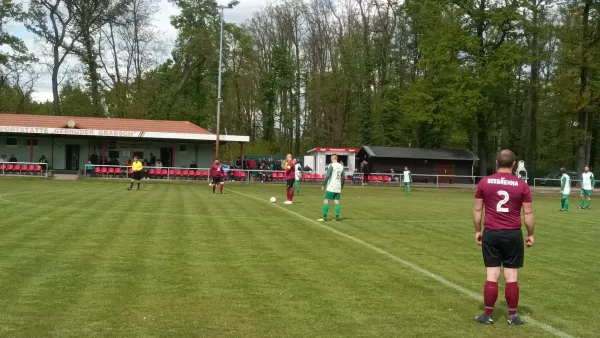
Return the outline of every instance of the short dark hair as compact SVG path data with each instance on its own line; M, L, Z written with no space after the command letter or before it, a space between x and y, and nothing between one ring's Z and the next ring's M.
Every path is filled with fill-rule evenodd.
M515 155L511 150L507 149L506 149L499 152L498 153L496 157L496 160L499 168L512 168L514 164L515 160Z
M566 174L566 168L562 167L560 170L560 172L564 174L565 172Z

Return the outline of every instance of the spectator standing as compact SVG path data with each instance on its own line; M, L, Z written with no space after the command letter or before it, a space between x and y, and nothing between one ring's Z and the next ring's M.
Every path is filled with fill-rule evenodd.
M156 156L152 153L150 153L150 163L149 163L151 167L154 167L155 166L157 161Z
M368 183L368 177L371 173L370 163L369 163L365 158L361 164L361 170L363 174L364 178L363 179L363 184L365 187Z
M87 173L90 177L93 176L94 176L94 170L95 168L91 160L88 160L87 163L86 169Z
M353 175L353 184L359 184L361 179L361 176L359 170L355 168Z
M90 164L96 165L99 164L98 161L98 156L95 152L93 153L92 153L89 160Z
M163 166L163 165L160 159L158 159L155 165L155 167L160 168L164 167Z
M45 170L47 165L47 161L44 155L42 155L38 161L38 163L39 163L43 164L41 165L44 170Z
M264 163L261 163L259 168L260 170L258 174L261 182L262 184L266 179L266 163L262 162Z

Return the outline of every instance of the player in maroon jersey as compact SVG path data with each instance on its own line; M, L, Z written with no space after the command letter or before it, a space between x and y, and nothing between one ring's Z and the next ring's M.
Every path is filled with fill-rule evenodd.
M219 191L221 195L223 192L224 183L223 178L225 175L223 167L219 162L219 159L217 158L212 166L211 165L210 171L210 175L212 178L212 190L214 194L216 190L216 185L219 184Z
M287 200L283 204L293 204L294 189L295 173L295 164L291 154L287 154L285 167L286 179L286 184Z
M518 269L523 267L524 257L524 243L522 231L521 210L523 210L525 222L528 233L525 243L530 248L534 243L534 217L530 187L523 181L512 174L512 170L515 165L515 154L509 150L503 150L496 156L497 173L484 178L479 182L475 195L475 203L473 220L476 234L475 238L478 245L482 246L483 259L485 264L487 277L484 289L484 298L485 312L474 319L480 323L489 324L493 323L492 315L498 295L498 283L502 266L505 282L505 296L508 307L508 325L514 325L525 324L516 313L519 299L519 286L517 281ZM481 231L481 224L484 206L485 209L484 232Z

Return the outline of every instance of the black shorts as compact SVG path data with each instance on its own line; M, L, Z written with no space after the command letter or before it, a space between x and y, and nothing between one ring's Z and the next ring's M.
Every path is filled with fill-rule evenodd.
M287 179L286 182L286 188L289 188L290 189L294 187L294 185L295 179L293 178L291 179Z
M212 182L214 184L218 184L222 183L222 178L220 177L216 178L218 177L213 177Z
M522 268L524 261L524 238L521 230L494 230L484 229L483 234L483 241L482 250L485 267L498 267L502 266L506 268Z
M142 179L142 171L137 171L133 172L133 178L134 180L138 180L138 181Z

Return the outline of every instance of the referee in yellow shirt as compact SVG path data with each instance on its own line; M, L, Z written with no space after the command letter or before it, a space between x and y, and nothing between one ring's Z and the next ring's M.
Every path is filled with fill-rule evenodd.
M141 162L139 160L137 156L135 156L132 165L133 176L132 177L130 186L127 190L132 191L134 181L137 181L137 191L141 190L140 189L140 182L142 178L142 174L143 166Z

